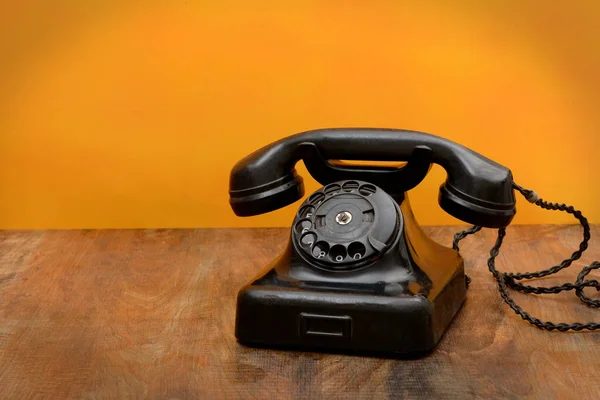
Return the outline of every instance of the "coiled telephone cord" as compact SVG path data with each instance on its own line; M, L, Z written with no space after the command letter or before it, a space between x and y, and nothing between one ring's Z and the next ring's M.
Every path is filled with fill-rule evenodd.
M581 270L577 277L575 283L565 283L559 286L543 287L528 285L516 282L525 279L534 279L554 274L568 267L575 261L579 259L588 247L588 243L591 237L589 223L580 211L564 204L552 203L542 200L534 191L526 189L513 182L513 187L517 190L530 202L544 209L569 213L577 219L583 228L583 239L578 248L571 256L557 265L547 269L538 271L521 273L507 273L496 270L495 262L506 234L506 228L499 228L496 241L490 252L490 256L488 260L488 268L496 280L500 294L505 303L509 305L511 309L523 319L536 327L550 331L556 330L560 332L589 330L591 331L600 329L600 323L593 322L581 323L557 323L541 320L532 316L521 307L517 305L510 295L508 288L526 293L541 294L555 294L565 291L575 290L576 295L582 302L591 307L600 308L600 300L595 300L586 296L583 290L587 287L593 287L600 292L600 282L596 280L583 280L593 269L600 269L600 262L595 261ZM453 249L459 251L458 243L467 236L481 231L481 226L474 226L456 234L453 241ZM467 286L472 280L467 276Z

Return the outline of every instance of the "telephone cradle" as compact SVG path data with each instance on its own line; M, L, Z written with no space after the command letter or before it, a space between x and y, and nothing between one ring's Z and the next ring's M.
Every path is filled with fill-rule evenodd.
M288 243L283 253L238 293L235 332L238 341L249 346L291 348L343 352L370 352L392 354L416 354L431 351L448 328L466 298L466 279L463 260L456 250L437 244L425 234L415 220L407 193L424 179L434 162L446 170L447 178L440 188L438 200L441 208L456 218L480 227L499 228L499 232L509 225L516 212L514 189L524 190L514 183L509 169L457 143L426 133L405 130L358 128L339 128L309 131L291 136L266 146L241 160L233 167L230 177L230 204L235 214L244 217L270 212L295 202L304 196L303 179L295 172L295 164L302 159L308 171L323 187L308 196L300 206L292 222ZM375 161L402 162L406 164L382 165ZM502 292L502 278L496 276Z

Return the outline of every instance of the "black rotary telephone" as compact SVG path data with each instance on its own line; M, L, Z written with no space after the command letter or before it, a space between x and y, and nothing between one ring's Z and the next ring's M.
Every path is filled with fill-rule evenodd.
M555 293L573 289L587 305L599 307L600 301L585 297L584 287L600 288L598 281L584 279L589 272L600 267L598 262L584 268L574 284L545 288L520 284L518 280L545 276L567 267L582 254L590 238L589 225L580 212L564 205L548 203L538 198L536 194L515 184L510 170L457 143L429 134L406 130L350 128L316 130L297 134L266 146L235 164L230 177L230 205L237 216L250 216L273 211L301 199L304 194L303 181L293 167L302 159L308 171L323 187L310 195L301 205L293 221L288 246L280 256L238 294L235 334L239 341L248 345L290 347L328 350L397 353L426 352L435 346L465 300L468 281L458 249L458 241L484 227L499 228L497 240L487 264L498 284L501 296L522 318L541 328L552 330L600 329L597 323L554 324L534 318L515 304L508 292L508 287L530 293ZM584 239L579 250L561 264L547 270L523 274L502 273L495 269L495 261L508 225L516 214L514 189L533 203L544 208L569 212L578 218L584 228ZM433 163L441 165L447 172L447 181L440 186L439 205L448 213L475 226L455 236L453 250L438 244L425 235L415 221L406 192L421 183ZM362 160L407 162L403 167L348 165L334 160Z

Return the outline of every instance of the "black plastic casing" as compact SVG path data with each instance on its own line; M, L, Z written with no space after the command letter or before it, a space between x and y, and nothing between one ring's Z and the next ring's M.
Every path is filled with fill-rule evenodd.
M431 350L441 338L465 299L466 287L463 260L457 252L434 242L425 235L415 221L407 198L400 198L400 207L403 223L401 231L391 249L370 265L345 273L323 271L308 265L291 241L283 255L238 293L235 334L239 341L247 345L285 347L326 351L359 352L394 354L422 353Z
M238 217L256 215L278 209L299 200L304 194L303 180L295 171L295 164L302 159L310 175L324 186L348 180L363 181L377 186L394 199L394 206L382 208L398 210L398 221L386 214L379 220L399 225L395 236L383 241L352 237L351 241L366 245L365 260L359 258L349 271L313 259L325 254L316 243L306 241L309 234L303 227L292 237L283 255L238 293L235 333L239 341L249 345L287 347L332 351L401 354L427 352L436 345L465 300L466 288L463 261L457 252L434 242L423 233L415 220L405 193L415 187L427 174L432 164L439 164L449 175L440 188L438 200L442 209L463 221L484 227L499 228L508 226L516 213L512 174L509 169L461 145L443 138L417 131L367 128L338 128L308 131L291 136L261 148L238 162L231 171L229 190L231 208ZM340 165L339 160L388 161L408 161L404 167ZM323 234L330 246L340 244L343 235L328 234ZM306 249L298 249L298 240L314 244L308 257ZM345 232L342 227L327 232L342 232L346 235L362 235L359 231ZM343 264L350 253L349 244L345 256L335 255ZM339 200L348 204L354 201L340 196ZM338 216L329 212L326 221ZM314 241L324 239L316 234Z

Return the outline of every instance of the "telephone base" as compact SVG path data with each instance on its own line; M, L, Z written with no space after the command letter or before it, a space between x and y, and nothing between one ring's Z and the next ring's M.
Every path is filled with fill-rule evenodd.
M460 270L448 283L439 295L432 301L423 296L410 294L391 296L344 292L316 291L289 287L251 284L243 288L238 295L235 334L239 342L255 347L275 347L336 352L360 352L393 354L426 353L436 345L465 300L466 292L464 273Z

